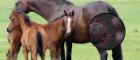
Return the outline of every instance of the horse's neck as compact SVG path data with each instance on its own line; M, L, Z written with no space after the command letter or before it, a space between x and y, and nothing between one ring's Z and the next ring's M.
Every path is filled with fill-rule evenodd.
M29 25L25 23L24 19L19 19L20 21L20 25L23 32L25 31L30 27L32 26L29 26Z
M64 16L64 10L68 10L67 11L72 9L74 7L70 5L61 5L57 7L56 8L53 13L50 17L48 17L50 21L48 22L51 22L55 20L57 18L62 16L63 14Z
M72 3L71 5L69 1L69 3L66 1L60 2L62 1L58 2L52 2L54 1L50 2L46 1L47 2L43 1L45 2L34 2L36 3L32 2L30 4L35 8L34 11L35 12L43 17L49 22L50 22L59 17L63 15L64 13L64 11L65 9L70 10L68 9L74 6Z
M57 30L57 32L62 32L66 29L65 28L63 25L64 21L63 23L63 20L56 20L56 21L49 23L46 25L46 29L51 31L52 30Z
M55 28L60 28L58 27L62 26L63 20L59 20L61 19L54 21L47 24L47 26L54 28L56 25L57 27Z

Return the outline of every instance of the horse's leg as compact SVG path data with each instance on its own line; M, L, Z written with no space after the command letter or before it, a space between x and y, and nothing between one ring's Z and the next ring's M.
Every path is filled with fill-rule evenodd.
M60 50L59 52L59 47L57 46L51 46L50 51L51 60L59 60L59 54Z
M11 44L11 46L7 53L7 60L17 60L17 56L19 52L21 45L19 44Z
M7 58L7 60L8 60L12 59L10 57L10 50L9 48L6 54Z
M23 48L24 60L28 60L28 51L25 46L24 48L23 46Z
M99 49L97 48L100 55L101 60L107 60L108 54L106 50Z
M16 52L16 49L17 45L15 43L11 42L10 45L10 56L9 56L11 60L14 60L14 56Z
M61 59L61 60L65 60L65 52L64 43L65 43L64 41L61 45L60 55Z
M67 58L66 56L67 60L71 60L72 48L72 42L68 40L66 40L67 53Z
M41 60L45 60L45 55L46 49L43 49L43 54L41 58Z
M17 44L15 48L14 59L15 60L17 60L18 54L20 50L21 44Z
M31 52L31 60L37 60L37 50L36 49L32 49Z
M6 54L6 56L9 56L10 52L10 50L9 48Z
M15 43L15 41L13 41L10 43L10 47L7 53L7 60L17 60L17 56L19 52L21 45L20 43Z
M118 46L112 49L112 54L113 60L123 60L122 54L121 45Z

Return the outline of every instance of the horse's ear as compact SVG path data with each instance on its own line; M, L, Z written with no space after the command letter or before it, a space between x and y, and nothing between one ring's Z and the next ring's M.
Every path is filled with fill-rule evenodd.
M12 9L12 12L15 14L20 13L22 12L15 10L17 9Z
M67 15L66 9L65 11L64 9L64 14Z
M10 16L15 15L13 16L17 16L17 11L14 9L13 8Z

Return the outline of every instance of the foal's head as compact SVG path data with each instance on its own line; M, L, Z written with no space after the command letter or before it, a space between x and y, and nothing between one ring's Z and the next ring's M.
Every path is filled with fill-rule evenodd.
M74 11L70 12L64 11L65 16L64 19L64 23L63 24L66 30L65 33L65 38L70 36L74 28L74 18L73 20L74 15Z
M7 29L7 33L8 31L9 33L18 28L22 28L21 27L20 23L21 25L21 20L20 22L21 19L25 21L23 22L26 23L28 25L30 25L30 23L29 19L27 15L21 12L19 12L15 10L14 9L9 17L10 21L10 22Z

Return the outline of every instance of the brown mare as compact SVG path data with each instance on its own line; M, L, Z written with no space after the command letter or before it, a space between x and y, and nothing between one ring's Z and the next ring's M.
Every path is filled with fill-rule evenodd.
M11 21L10 26L9 24L8 30L12 31L11 32L11 33L15 31L10 29L21 28L23 33L21 40L22 45L23 47L23 51L25 59L25 60L29 59L27 58L28 54L28 50L29 51L31 52L32 60L37 60L37 51L38 51L43 60L45 59L45 54L46 48L49 48L50 50L51 56L51 60L59 60L59 52L60 48L58 47L60 47L62 42L64 42L64 39L68 38L70 35L72 30L73 30L72 28L74 23L73 22L72 18L74 14L74 11L73 11L69 13L68 14L65 10L65 15L62 16L62 17L55 19L57 20L53 22L48 24L42 25L37 24L35 23L31 23L29 20L28 16L26 16L26 14L19 12L13 10L13 11L10 17ZM46 34L47 32L47 36ZM14 24L15 23L17 24Z
M72 43L72 42L77 43L85 43L90 42L88 35L88 29L89 21L94 17L99 14L104 13L112 13L118 16L117 12L116 11L112 6L105 2L101 1L92 2L86 5L87 6L77 7L75 6L71 3L65 0L33 0L35 1L31 0L18 0L16 4L16 5L15 9L26 13L33 12L37 13L38 14L43 17L49 22L53 21L54 19L62 15L63 15L63 10L67 9L68 10L74 10L76 12L74 18L75 26L72 38L71 39L66 41L67 45L67 60L71 60ZM112 49L113 55L112 53L113 60L122 60L122 57L121 44L116 47ZM98 50L100 54L101 60L107 60L107 54L106 50L100 49L97 48L99 47L96 47ZM64 48L62 44L61 55L61 59L64 60L65 60L64 54L63 54L64 52L63 48Z

